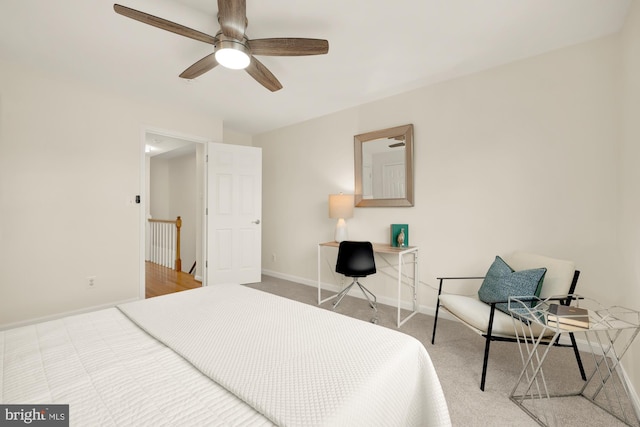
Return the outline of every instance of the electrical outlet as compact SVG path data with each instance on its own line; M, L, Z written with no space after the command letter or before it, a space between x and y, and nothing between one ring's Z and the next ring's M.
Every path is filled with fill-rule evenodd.
M277 262L277 257L276 253L272 253L272 260L273 262Z
M85 279L87 280L86 283L88 289L92 289L95 288L96 284L96 277L94 276L89 276Z

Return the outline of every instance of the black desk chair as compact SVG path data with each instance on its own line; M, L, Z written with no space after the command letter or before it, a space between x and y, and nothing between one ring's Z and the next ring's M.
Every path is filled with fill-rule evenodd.
M376 269L374 256L373 245L369 242L342 241L339 246L336 268L336 272L352 278L352 282L344 289L336 295L336 300L333 304L334 309L338 306L344 297L354 285L358 286L368 301L371 308L377 313L377 297L361 284L358 279L376 273ZM377 324L377 317L373 317L372 322Z

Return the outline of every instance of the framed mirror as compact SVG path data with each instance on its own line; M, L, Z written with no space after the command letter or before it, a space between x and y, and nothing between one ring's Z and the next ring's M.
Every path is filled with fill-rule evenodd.
M413 124L401 126L355 135L354 139L355 157L355 207L412 207L414 202L413 181Z

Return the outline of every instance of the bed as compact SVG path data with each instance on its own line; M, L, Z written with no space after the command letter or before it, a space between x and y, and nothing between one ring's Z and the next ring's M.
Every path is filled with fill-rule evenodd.
M111 308L0 332L0 402L4 404L69 404L70 425L140 426L147 425L188 426L373 426L450 425L448 410L435 370L423 345L415 339L402 333L240 285L217 285L125 304Z

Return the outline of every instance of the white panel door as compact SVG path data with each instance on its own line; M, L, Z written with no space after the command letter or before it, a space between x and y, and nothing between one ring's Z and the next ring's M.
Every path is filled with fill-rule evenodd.
M261 281L261 220L262 158L261 148L215 143L208 143L207 182L208 199L207 220L207 286L223 283L252 283Z
M383 165L383 198L405 198L405 167L403 163L401 164L387 164Z

